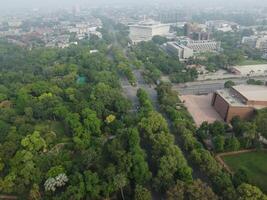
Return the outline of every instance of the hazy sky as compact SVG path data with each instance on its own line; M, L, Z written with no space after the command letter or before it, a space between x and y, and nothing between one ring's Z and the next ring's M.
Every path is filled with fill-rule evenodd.
M175 3L177 5L184 3L188 5L192 4L194 6L198 4L203 6L203 4L210 4L222 6L226 6L236 4L234 5L241 6L259 6L259 7L263 6L267 6L267 0L0 0L0 8L1 10L6 9L31 8L36 7L62 7L69 6L77 4L81 5L85 5L86 4L94 6L94 5L107 4L117 4L121 3L125 4L138 3L142 3L146 2L153 3L163 3L165 4L169 2Z

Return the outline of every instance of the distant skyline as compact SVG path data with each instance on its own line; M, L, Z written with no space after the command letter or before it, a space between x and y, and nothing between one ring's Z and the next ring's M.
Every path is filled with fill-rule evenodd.
M158 3L164 3L165 5L169 3L177 5L184 5L191 6L189 5L198 6L217 6L215 5L222 6L233 6L237 5L241 7L245 7L258 6L258 7L267 6L267 0L0 0L0 10L5 11L3 10L22 9L42 8L46 7L47 8L56 8L69 7L77 4L80 5L98 6L101 5L115 5L122 4L126 5L133 4L144 4L151 3L149 4Z

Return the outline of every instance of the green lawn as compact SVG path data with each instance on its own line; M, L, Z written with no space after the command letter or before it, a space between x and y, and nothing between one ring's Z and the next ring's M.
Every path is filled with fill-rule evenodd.
M267 61L265 60L245 60L240 63L239 64L240 66L249 65L265 64L267 64Z
M249 179L252 184L256 185L261 188L264 192L267 192L267 153L266 151L263 151L259 152L255 152L243 153L238 155L224 156L223 158L224 160L233 171L235 171L242 167L246 169L247 169Z

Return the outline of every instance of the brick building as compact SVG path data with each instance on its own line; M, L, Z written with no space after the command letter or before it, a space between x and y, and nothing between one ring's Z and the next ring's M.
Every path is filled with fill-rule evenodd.
M212 100L212 105L215 109L226 122L230 122L234 116L238 116L243 119L249 119L254 113L256 109L261 109L267 107L267 86L249 85L241 85L237 86L233 86L232 88L220 90L214 93Z

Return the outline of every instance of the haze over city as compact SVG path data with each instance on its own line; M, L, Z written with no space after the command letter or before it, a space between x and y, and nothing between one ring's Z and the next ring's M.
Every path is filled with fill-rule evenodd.
M267 0L0 0L0 199L9 200L161 200L267 200L267 13Z
M152 4L158 4L169 5L167 4L181 6L185 5L188 6L194 6L192 7L199 6L201 7L206 6L216 6L216 7L220 6L229 7L238 6L239 8L248 7L259 7L266 6L267 2L264 0L96 0L56 0L58 1L52 0L48 0L44 1L40 0L10 0L8 1L4 0L0 0L0 9L3 10L9 9L9 10L13 9L40 8L44 7L47 8L60 8L75 5L81 5L85 6L86 5L90 6L109 5L129 5Z

